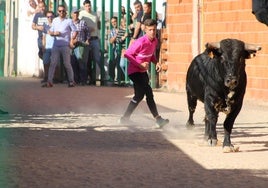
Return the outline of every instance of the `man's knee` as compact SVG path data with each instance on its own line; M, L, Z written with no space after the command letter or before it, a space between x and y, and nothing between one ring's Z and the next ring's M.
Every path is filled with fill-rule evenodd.
M135 94L134 99L137 103L139 103L143 100L144 96L145 95L136 95Z

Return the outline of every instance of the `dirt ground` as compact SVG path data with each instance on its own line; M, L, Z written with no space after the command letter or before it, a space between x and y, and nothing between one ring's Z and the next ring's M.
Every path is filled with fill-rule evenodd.
M40 88L40 79L32 78L10 78L0 80L0 94L1 98L0 109L8 111L10 115L0 115L0 187L7 188L44 188L71 188L75 187L110 188L201 188L205 187L216 188L242 187L247 188L268 188L268 164L267 160L268 152L268 104L260 101L245 100L243 108L236 121L231 139L234 145L240 147L240 151L233 153L223 153L221 145L214 147L209 147L201 143L204 131L203 121L204 115L203 105L199 102L195 117L196 129L188 130L184 127L188 116L185 93L171 93L155 91L155 98L160 114L165 118L169 118L171 123L160 130L155 128L154 122L144 101L138 107L132 117L133 125L120 125L117 121L124 111L133 93L133 88L82 86L70 88L63 84L57 84L52 88ZM219 143L223 138L223 132L222 123L225 115L220 114L217 128Z

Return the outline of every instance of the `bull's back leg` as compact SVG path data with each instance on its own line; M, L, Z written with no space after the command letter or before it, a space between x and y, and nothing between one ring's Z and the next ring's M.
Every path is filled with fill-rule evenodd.
M192 95L191 94L188 90L187 92L187 97L188 109L189 113L188 122L187 120L186 126L187 128L191 128L195 126L194 125L193 115L195 111L197 104L197 97Z

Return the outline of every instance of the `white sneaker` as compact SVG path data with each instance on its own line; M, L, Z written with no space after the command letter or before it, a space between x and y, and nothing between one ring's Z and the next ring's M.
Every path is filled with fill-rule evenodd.
M168 119L163 119L161 116L157 118L156 121L156 126L159 128L161 128L170 122L169 121Z
M127 125L131 124L134 124L134 122L130 120L130 119L123 116L119 119L119 123L122 124L129 124Z

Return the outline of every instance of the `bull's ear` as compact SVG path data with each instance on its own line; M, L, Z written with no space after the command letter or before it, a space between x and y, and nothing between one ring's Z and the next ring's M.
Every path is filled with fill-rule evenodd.
M209 42L204 46L208 49L212 49L210 50L215 49L219 49L220 47L220 43L218 42Z
M205 46L206 48L207 54L210 58L214 58L215 56L219 56L220 52L219 54L220 43L218 42L208 42L208 44L207 42Z
M207 49L204 51L206 52L204 53L212 59L216 57L220 57L221 56L221 52L220 54L219 49Z

